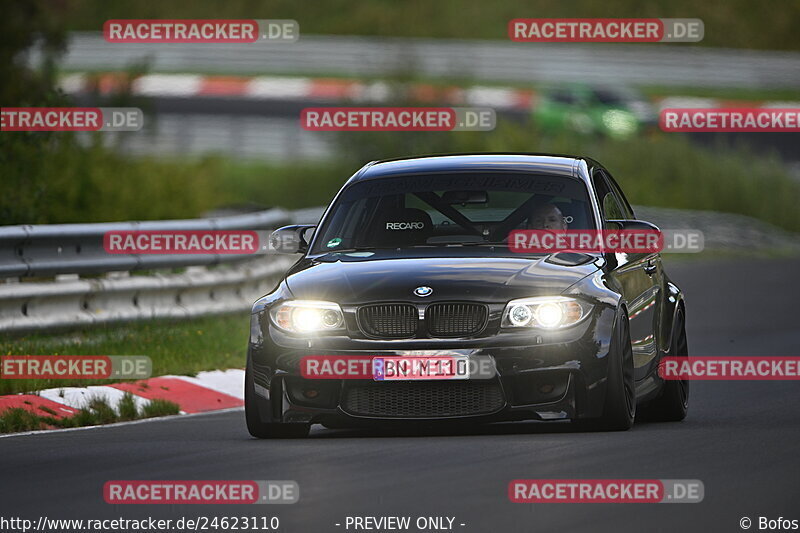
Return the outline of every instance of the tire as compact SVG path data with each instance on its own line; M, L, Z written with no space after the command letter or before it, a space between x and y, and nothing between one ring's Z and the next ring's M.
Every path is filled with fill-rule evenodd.
M245 377L245 414L247 429L252 436L260 439L281 438L304 438L308 436L310 429L310 424L282 423L266 423L262 421L259 411L255 389L255 384L250 362L248 360Z
M627 313L622 309L614 331L609 351L608 372L606 387L606 397L604 403L602 416L594 420L589 420L582 424L585 428L597 431L624 431L630 429L634 422L636 414L636 404L633 357Z
M689 393L689 382L685 380L665 380L661 394L646 406L647 417L648 421L658 422L681 421L686 417L688 411ZM676 357L688 357L688 346L685 328L685 312L680 306L676 313L668 355Z

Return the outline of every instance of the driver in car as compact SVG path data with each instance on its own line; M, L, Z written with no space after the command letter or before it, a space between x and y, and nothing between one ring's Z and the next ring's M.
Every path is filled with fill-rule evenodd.
M527 229L544 230L565 230L569 228L563 214L559 208L552 204L548 203L539 205L533 209L528 219Z

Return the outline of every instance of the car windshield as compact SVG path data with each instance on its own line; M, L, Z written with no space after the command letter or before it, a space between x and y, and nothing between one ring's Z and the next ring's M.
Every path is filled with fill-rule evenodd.
M493 246L505 249L509 232L516 229L595 229L594 222L585 184L576 178L537 174L505 172L501 173L463 173L420 175L370 179L350 185L340 194L314 240L313 253L398 248L449 246Z

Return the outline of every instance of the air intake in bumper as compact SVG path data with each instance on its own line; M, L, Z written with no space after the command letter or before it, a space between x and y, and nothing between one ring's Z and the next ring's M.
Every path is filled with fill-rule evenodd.
M498 382L493 380L475 380L471 381L431 381L409 382L354 383L346 386L342 393L341 408L350 415L383 418L436 418L485 415L492 414L502 409L506 403L502 388Z

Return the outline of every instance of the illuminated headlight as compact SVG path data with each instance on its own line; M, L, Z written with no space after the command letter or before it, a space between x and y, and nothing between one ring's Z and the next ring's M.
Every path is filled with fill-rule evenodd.
M577 324L589 314L591 307L588 303L570 297L535 297L513 300L507 304L502 321L502 327L511 328L531 328L558 329L568 327Z
M344 329L344 319L343 314L338 304L331 302L303 300L290 300L282 303L274 307L270 313L274 324L280 329L293 333L310 333L329 332Z

